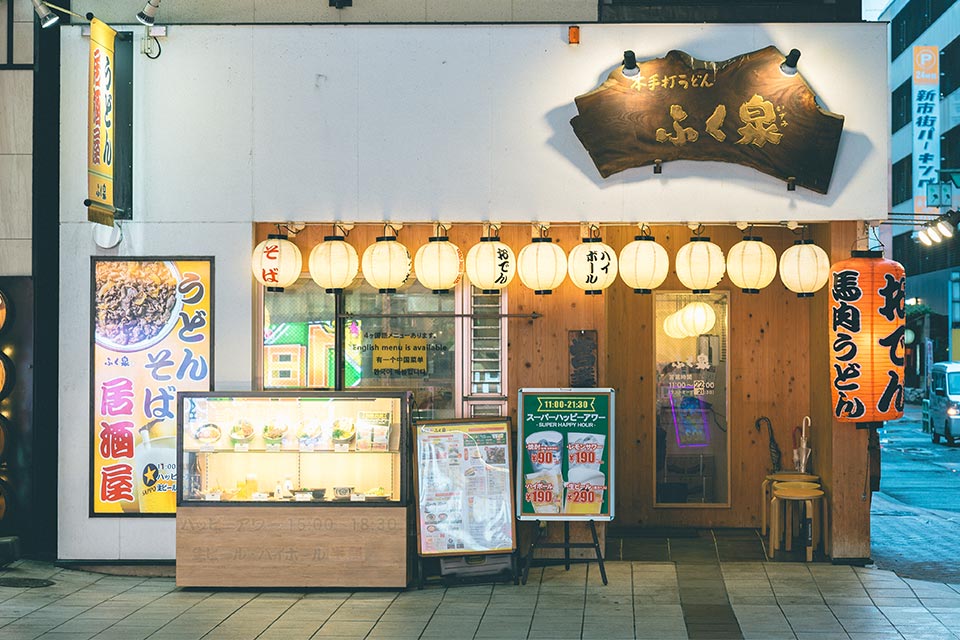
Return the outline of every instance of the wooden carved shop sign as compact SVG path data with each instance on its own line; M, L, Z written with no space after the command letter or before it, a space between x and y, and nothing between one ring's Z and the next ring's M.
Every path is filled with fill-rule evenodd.
M820 109L814 94L799 73L789 75L780 69L786 56L771 46L721 62L701 61L681 51L671 51L662 58L639 62L637 75L626 76L619 65L598 88L574 99L579 113L570 123L604 178L624 170L674 160L702 160L738 163L823 194L828 191L845 117Z

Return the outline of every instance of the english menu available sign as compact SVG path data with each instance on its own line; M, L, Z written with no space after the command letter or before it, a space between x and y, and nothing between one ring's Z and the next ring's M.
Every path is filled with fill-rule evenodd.
M719 62L699 60L682 51L670 51L662 58L639 62L637 75L627 76L618 65L599 87L574 99L579 113L570 123L604 179L623 170L674 160L707 160L741 164L784 180L794 179L796 184L824 194L828 191L845 117L819 108L816 96L799 73L789 75L780 70L786 56L772 46Z
M518 464L517 495L518 515L521 520L613 520L614 391L610 389L578 389L521 389L519 395Z
M210 390L212 382L213 336L213 258L93 258L91 280L92 305L91 348L91 488L91 515L174 514L176 502L176 392Z

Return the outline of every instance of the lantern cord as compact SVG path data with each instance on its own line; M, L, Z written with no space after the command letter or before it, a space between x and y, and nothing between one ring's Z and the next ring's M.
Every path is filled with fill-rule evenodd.
M391 223L387 222L385 223L384 224L384 233L385 237L387 234L387 230L388 228L392 232L394 237L398 237L398 232L397 228L392 225Z
M342 223L336 221L333 225L333 229L334 235L341 235L346 238L349 234L349 230L344 227Z
M704 232L704 228L703 224L698 224L697 228L693 231L693 235L698 237L702 235Z
M651 229L649 225L645 223L641 223L640 226L640 231L641 235L645 235L647 236L651 235Z

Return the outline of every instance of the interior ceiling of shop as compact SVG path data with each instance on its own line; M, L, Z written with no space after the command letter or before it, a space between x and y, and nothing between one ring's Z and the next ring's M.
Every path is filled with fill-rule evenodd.
M861 20L862 0L788 0L766 1L711 0L486 0L479 2L468 0L352 0L352 6L338 9L325 0L163 0L157 19L157 24L242 23L490 22L729 22L855 22ZM73 0L72 9L81 14L91 12L101 19L114 24L132 23L145 0Z

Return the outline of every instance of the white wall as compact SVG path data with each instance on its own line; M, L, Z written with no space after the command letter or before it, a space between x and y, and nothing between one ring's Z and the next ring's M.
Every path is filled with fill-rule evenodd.
M448 26L171 26L159 60L135 59L134 216L118 252L124 255L216 255L216 389L250 387L252 286L248 268L253 221L498 220L688 221L876 219L887 213L889 134L885 24L784 25L583 25L579 48L565 44L566 25ZM570 127L574 97L595 87L630 47L643 60L677 47L703 59L720 60L771 45L802 49L801 70L828 109L847 116L830 193L787 192L784 183L737 164L667 162L660 177L647 167L602 180ZM96 253L82 203L85 189L87 41L77 26L62 28L61 217L61 315L60 558L173 558L173 520L89 519L87 497L89 478L89 255Z

